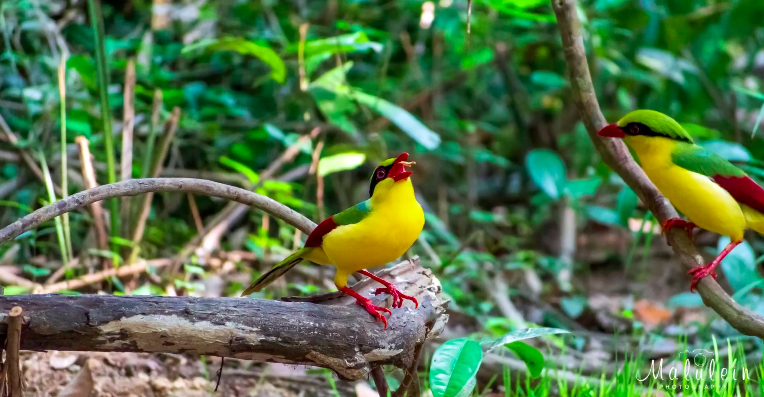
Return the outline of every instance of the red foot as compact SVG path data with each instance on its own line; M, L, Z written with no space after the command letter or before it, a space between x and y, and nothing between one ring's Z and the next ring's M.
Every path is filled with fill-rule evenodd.
M372 303L370 299L363 297L356 292L346 286L339 289L342 292L356 298L358 304L366 309L367 312L376 318L378 323L381 320L384 324L384 328L386 329L388 324L387 320L381 312L385 312L389 314L393 314L390 310L384 307L376 306Z
M394 308L398 308L402 307L403 303L403 298L411 301L415 304L415 308L418 308L418 301L413 297L406 295L401 292L392 284L383 279L380 278L366 270L362 270L358 273L360 273L384 285L386 287L379 288L373 292L377 295L383 293L387 293L391 295L393 299L392 306Z
M676 227L682 228L686 230L690 239L694 241L693 231L697 226L692 222L686 221L682 219L678 218L670 218L662 223L662 233L663 235L667 234L670 229Z
M693 276L690 291L693 292L696 286L701 279L707 276L712 276L715 280L717 276L714 270L728 254L738 245L743 241L741 240L737 241L734 241L728 244L720 254L710 263L706 266L703 266L691 269L688 273Z

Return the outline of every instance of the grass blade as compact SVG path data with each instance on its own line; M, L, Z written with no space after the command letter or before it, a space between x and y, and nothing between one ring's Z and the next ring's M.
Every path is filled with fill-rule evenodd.
M68 253L63 230L63 225L61 217L56 217L54 220L63 266L67 266L70 261L70 258ZM48 194L48 199L51 204L57 201L53 185L53 182L44 156L42 152L39 152L38 155L45 182L46 189Z
M107 167L107 183L116 183L116 176L114 146L111 119L111 112L109 104L108 91L108 73L104 46L105 35L100 0L88 0L88 6L90 13L91 28L94 36L96 55L96 61L100 101L101 115L103 128ZM111 236L118 237L119 232L119 210L117 200L113 198L109 200L111 226Z
M61 195L63 200L68 197L68 164L67 143L66 114L66 67L67 57L66 52L62 52L61 58L57 74L59 87L60 105L60 139L61 171ZM73 255L73 252L69 219L69 214L65 212L62 216L64 242L65 242L68 254Z
M131 58L128 62L125 74L125 79L123 93L123 122L122 143L120 177L121 181L132 179L132 174L134 130L134 96L136 80L135 63ZM128 236L130 233L130 202L130 196L121 198L121 204L122 236Z

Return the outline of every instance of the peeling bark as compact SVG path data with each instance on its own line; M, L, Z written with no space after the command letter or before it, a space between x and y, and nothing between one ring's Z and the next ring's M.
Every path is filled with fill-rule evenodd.
M357 380L367 376L372 367L385 364L408 367L412 362L416 345L439 333L439 328L428 332L427 324L444 324L446 303L442 300L440 284L430 271L421 267L417 258L381 271L377 275L395 283L404 293L414 295L421 303L417 310L410 305L394 310L386 330L351 299L342 297L325 300L320 304L243 298L214 298L88 295L73 296L51 295L0 296L0 313L6 313L15 305L23 308L25 320L21 348L28 350L108 351L186 353L220 356L254 360L318 366L331 369L344 379ZM354 289L367 296L378 286L371 280L365 279L355 285ZM5 338L8 324L3 320L0 324L0 338ZM383 305L388 295L379 295L374 302Z

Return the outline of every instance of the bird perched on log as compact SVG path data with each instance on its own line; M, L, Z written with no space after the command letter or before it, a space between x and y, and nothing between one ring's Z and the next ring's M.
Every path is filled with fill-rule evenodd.
M685 228L692 239L692 231L697 227L730 237L731 241L717 257L707 265L695 268L689 272L693 277L690 290L693 291L699 280L706 276L716 277L715 269L727 254L743 241L745 229L752 229L764 235L764 190L742 170L723 158L694 143L689 133L669 116L652 110L636 110L626 115L616 123L608 125L597 133L601 136L623 139L634 151L642 168L661 193L681 212L688 218L689 222L679 218L672 218L663 222L662 229L664 233L673 227Z
M418 307L417 299L402 293L392 284L376 276L365 269L385 264L402 256L417 239L424 226L424 213L415 196L411 178L412 172L406 169L416 163L408 161L408 153L403 153L397 157L385 160L377 167L371 177L369 190L370 198L324 220L312 231L303 247L270 269L244 291L243 296L260 290L284 274L301 261L306 260L322 265L334 265L337 269L334 281L339 291L351 296L364 308L387 328L387 320L381 312L392 314L389 309L374 305L369 298L363 297L347 286L347 275L357 272L367 276L385 286L376 290L374 294L387 293L393 297L392 308L401 307L404 299L410 300Z

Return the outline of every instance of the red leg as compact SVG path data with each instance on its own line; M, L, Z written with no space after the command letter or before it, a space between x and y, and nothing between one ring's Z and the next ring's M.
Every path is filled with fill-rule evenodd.
M378 323L381 320L384 324L386 330L387 327L387 320L381 312L386 312L389 314L393 314L388 308L373 305L370 299L363 297L353 290L346 286L339 289L340 291L355 298L358 304L366 309L366 311L376 318Z
M385 280L378 277L370 272L366 270L362 270L358 272L376 281L385 286L384 288L378 288L375 292L376 295L383 293L388 293L393 297L393 301L392 308L398 308L402 307L403 299L410 300L415 303L415 308L418 308L418 301L413 297L406 295L402 293L392 284Z
M678 218L670 218L662 223L662 234L666 235L671 228L678 227L682 228L686 230L690 239L694 241L693 231L697 226L692 222L686 221L682 219Z
M724 258L738 245L743 241L741 240L735 241L729 243L719 255L710 263L706 266L697 267L692 269L687 273L693 276L693 279L691 285L691 292L693 292L697 284L703 277L711 275L715 280L717 277L714 268L719 265Z

